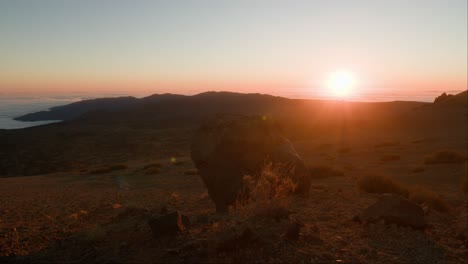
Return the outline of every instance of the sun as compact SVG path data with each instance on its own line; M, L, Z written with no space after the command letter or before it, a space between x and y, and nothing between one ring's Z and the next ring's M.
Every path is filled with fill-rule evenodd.
M353 94L356 82L354 75L352 72L345 70L340 70L332 73L329 77L327 83L327 87L329 91L333 96L342 98L351 96Z

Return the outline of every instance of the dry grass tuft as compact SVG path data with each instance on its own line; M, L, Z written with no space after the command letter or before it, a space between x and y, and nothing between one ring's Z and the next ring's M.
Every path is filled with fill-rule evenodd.
M447 150L442 150L444 151L439 151L434 153L426 158L425 160L425 164L434 164L453 163L462 163L466 161L466 157L464 156L460 153L455 151Z
M358 181L358 187L363 191L370 193L394 193L402 195L408 198L409 192L407 187L401 183L389 177L383 175L373 174L369 174L361 177Z
M344 176L344 172L341 170L331 166L324 165L320 165L318 166L313 166L309 168L310 174L312 178L323 178L336 177L340 177Z
M245 216L251 217L272 218L277 220L283 218L288 218L290 213L288 209L289 201L288 197L293 193L296 188L296 184L293 181L290 175L292 170L288 169L283 166L270 163L266 163L257 178L249 175L244 176L244 190L239 197L235 207L238 212Z
M424 204L428 205L432 208L440 212L445 212L449 211L450 208L448 204L444 201L440 195L432 191L422 187L414 187L413 189L412 187L409 197L409 199L419 204Z

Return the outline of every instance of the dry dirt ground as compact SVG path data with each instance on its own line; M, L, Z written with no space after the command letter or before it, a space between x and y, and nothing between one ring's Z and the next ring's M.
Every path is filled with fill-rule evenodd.
M235 211L229 215L215 215L213 205L199 176L194 173L188 150L175 157L130 161L118 170L94 175L86 171L0 179L0 262L15 263L42 262L93 263L203 262L216 263L264 262L303 263L466 263L468 259L468 245L456 235L467 226L467 209L468 195L461 190L462 178L467 173L465 164L424 165L424 157L440 149L456 150L466 155L467 142L450 136L436 138L406 134L406 137L381 137L347 141L331 137L325 137L294 142L298 151L309 165L327 165L343 171L344 176L313 179L310 196L292 198L288 206L292 213L289 218L277 220L269 218L247 217ZM443 213L432 210L425 216L430 226L425 232L381 224L362 225L353 221L353 217L378 199L379 194L368 194L359 190L356 179L368 172L383 173L410 185L420 185L439 193L451 209ZM178 210L189 217L192 224L188 231L177 236L154 239L147 221L148 216L159 211L165 205L170 211ZM302 223L299 240L287 240L283 236L291 220ZM161 169L149 170L143 168L154 163ZM254 234L244 236L240 235L246 228ZM395 159L381 158L388 155L399 156Z

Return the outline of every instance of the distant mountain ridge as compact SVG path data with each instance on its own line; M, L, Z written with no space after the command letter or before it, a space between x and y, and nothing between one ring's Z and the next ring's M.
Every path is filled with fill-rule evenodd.
M173 94L156 94L143 98L127 97L103 98L86 100L52 108L48 111L43 111L27 114L14 119L20 121L36 121L57 120L68 121L81 119L89 121L110 122L145 120L149 122L168 120L175 118L183 120L189 118L193 120L215 114L227 113L232 114L286 115L290 113L299 113L312 110L309 106L313 101L317 105L328 103L333 103L333 101L302 99L292 99L264 94L252 93L248 94L229 92L205 92L192 96ZM464 91L441 102L434 105L468 105L468 91ZM385 103L363 103L368 105L387 104ZM429 106L429 104L413 102L419 104Z
M241 104L260 103L260 107L265 105L261 102L275 98L278 100L293 100L285 98L259 94L246 94L226 92L206 92L191 96L172 94L156 94L146 97L140 99L133 97L102 98L85 100L61 106L54 107L47 111L43 111L27 114L13 119L20 121L35 121L58 120L68 121L77 119L88 114L102 114L112 112L137 111L144 112L161 109L168 110L172 107L171 114L175 114L178 112L189 112L194 115L193 110L197 110L198 112L218 110L222 112L226 109L243 112ZM235 110L236 105L240 108Z
M105 98L93 99L85 100L61 106L52 107L50 110L31 113L21 116L14 118L15 120L20 121L38 121L57 120L61 120L66 121L75 119L81 116L86 113L93 111L100 110L106 110L111 111L119 109L124 109L136 103L139 99L132 97L118 97L114 98Z

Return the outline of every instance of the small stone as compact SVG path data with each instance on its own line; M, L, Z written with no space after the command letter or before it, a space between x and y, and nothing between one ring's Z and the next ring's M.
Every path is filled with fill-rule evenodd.
M384 195L381 199L374 204L370 206L359 215L359 219L364 222L375 223L395 224L399 226L407 226L412 228L421 230L427 228L427 224L424 218L424 211L419 205L403 197L395 195Z

